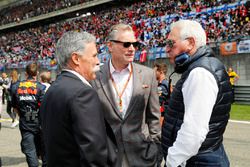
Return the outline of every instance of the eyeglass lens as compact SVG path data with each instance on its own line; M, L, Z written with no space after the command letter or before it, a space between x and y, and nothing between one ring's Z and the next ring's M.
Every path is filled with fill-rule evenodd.
M132 42L124 42L123 45L126 49L127 48L131 46L132 43L133 47L137 47L138 46L138 42L130 43Z
M124 42L115 40L111 40L112 42L121 43L123 44L123 47L127 48L131 46L132 43L133 47L136 47L140 44L137 42Z
M167 47L172 48L175 43L176 42L170 39L167 39L166 42Z

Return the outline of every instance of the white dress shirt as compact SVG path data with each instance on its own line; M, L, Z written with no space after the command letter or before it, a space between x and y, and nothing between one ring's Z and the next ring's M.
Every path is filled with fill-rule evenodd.
M214 105L216 101L218 90L218 86L216 81L213 75L207 70L203 68L199 67L192 70L183 85L182 90L185 110L183 124L178 132L176 140L173 144L173 146L168 149L168 155L166 159L166 163L167 167L176 167L179 165L184 167L188 159L197 154L199 149L206 138L206 136L209 131L209 123L211 115Z
M85 78L75 71L67 69L63 69L62 71L67 71L77 76L83 83L88 85L88 86L92 87L90 84Z
M132 69L130 64L124 69L120 71L115 70L115 69L113 66L111 60L110 63L110 74L112 75L112 79L113 78L119 93L122 91L129 76ZM133 75L132 75L123 94L122 95L121 100L122 98L122 116L124 117L125 114L130 102L132 96L133 86ZM119 97L115 88L113 84L112 85L112 89L115 96L116 102L117 102L117 106L119 106Z

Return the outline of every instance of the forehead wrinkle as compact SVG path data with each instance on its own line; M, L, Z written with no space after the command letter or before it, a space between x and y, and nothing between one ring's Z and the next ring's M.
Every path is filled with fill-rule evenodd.
M134 37L134 32L132 31L124 31L122 32L118 34L117 33L116 39L121 41L124 42L136 42L135 35Z
M168 39L170 39L176 40L180 39L180 29L178 27L174 27L176 28L173 28L169 35ZM169 37L170 37L171 38L169 38Z

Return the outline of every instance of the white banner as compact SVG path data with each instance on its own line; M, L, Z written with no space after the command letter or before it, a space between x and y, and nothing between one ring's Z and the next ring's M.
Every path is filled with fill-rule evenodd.
M250 53L250 40L243 40L245 41L240 41L238 45L237 44L237 49L238 53Z

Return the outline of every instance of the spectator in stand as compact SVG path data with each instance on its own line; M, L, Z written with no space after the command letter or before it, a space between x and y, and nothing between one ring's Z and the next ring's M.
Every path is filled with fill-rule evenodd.
M188 20L181 20L171 24L171 31L166 42L167 43L166 50L169 55L170 63L175 64L175 72L181 74L181 78L176 84L170 98L168 109L165 115L162 130L162 145L167 167L176 167L180 166L193 167L215 166L220 167L229 167L230 163L224 149L223 143L223 136L228 122L232 99L232 92L228 75L224 66L215 56L212 50L206 44L206 35L204 30L199 22Z
M3 8L0 12L0 17L4 19L2 19L0 24L5 24L15 22L19 22L22 20L28 19L32 17L41 15L45 14L58 10L76 5L80 3L84 3L92 0L63 0L65 1L59 0L54 1L48 0L43 0L43 3L39 0L31 0L33 1L29 1L17 2L12 5L8 7ZM17 10L21 8L23 10Z
M97 7L91 16L64 21L34 28L29 28L22 31L6 33L0 35L0 63L5 64L9 67L16 67L25 66L25 62L30 61L37 61L41 62L54 61L55 57L55 42L59 39L63 32L71 30L87 30L96 36L100 45L104 43L110 25L116 24L122 21L128 23L130 23L136 33L136 37L138 37L149 47L160 47L165 45L162 40L162 37L166 38L169 32L169 25L180 18L190 19L194 19L199 21L207 32L208 42L216 42L239 39L250 35L248 30L249 28L249 17L246 13L249 9L246 1L246 4L240 5L234 9L223 9L205 13L190 13L187 16L182 13L188 10L185 4L189 4L192 11L197 9L198 11L212 6L214 7L229 2L227 1L199 1L195 2L173 1L163 1L156 0L152 1L144 1L132 2L128 5L125 3L118 7L111 7L104 10ZM58 6L67 7L66 3L59 1L54 2L46 0L46 2L34 1L31 5L34 10L40 9L44 13L49 5L50 11ZM15 10L10 15L16 11L21 12L26 10ZM4 17L8 15L4 12Z

